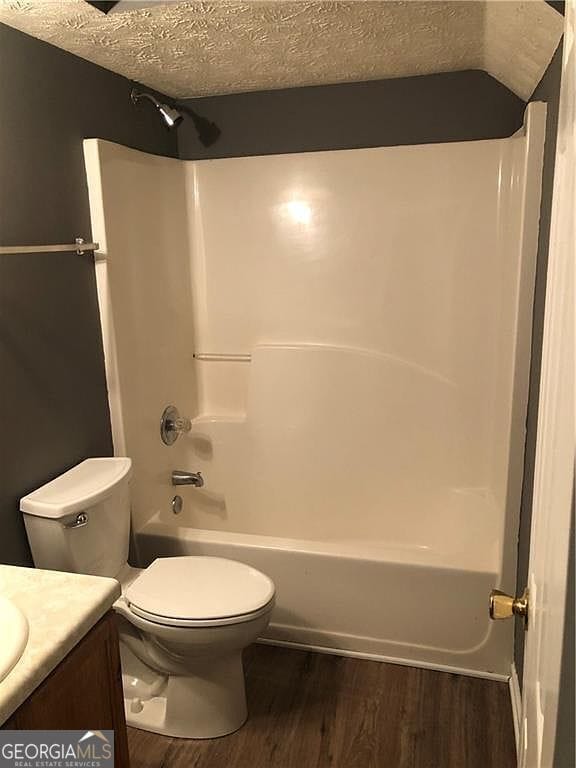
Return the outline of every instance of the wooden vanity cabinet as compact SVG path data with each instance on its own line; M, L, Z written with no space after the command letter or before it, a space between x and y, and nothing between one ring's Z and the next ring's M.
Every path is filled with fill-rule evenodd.
M113 729L115 734L115 768L129 768L129 760L126 725L124 712L118 636L114 614L110 611L101 619L16 711L2 727L6 729L29 730L42 729L91 730Z

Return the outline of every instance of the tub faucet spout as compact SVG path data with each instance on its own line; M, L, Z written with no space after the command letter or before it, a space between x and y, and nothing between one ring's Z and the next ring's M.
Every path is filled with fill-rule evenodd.
M171 477L172 485L176 486L185 485L191 485L199 488L204 486L204 480L200 472L191 472L179 470L174 470Z

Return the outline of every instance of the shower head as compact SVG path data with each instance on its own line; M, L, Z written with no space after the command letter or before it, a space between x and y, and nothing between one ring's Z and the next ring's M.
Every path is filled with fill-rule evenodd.
M131 94L131 100L134 105L142 98L146 99L154 105L161 115L165 123L170 129L178 126L182 121L185 115L190 117L193 122L201 144L208 147L215 143L221 134L220 128L214 123L196 112L189 107L184 105L180 105L181 111L174 107L161 102L152 94L132 89Z
M149 100L157 109L168 128L173 128L179 125L183 121L183 116L177 109L159 101L158 99L151 94L144 92L140 92L135 89L132 89L131 94L131 100L134 105L142 98Z

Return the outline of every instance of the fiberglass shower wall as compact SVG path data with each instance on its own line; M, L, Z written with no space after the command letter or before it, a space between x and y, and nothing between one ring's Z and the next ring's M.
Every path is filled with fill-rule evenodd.
M483 596L498 583L512 589L524 438L531 313L545 107L535 103L528 108L526 130L508 139L199 161L161 159L95 139L85 142L94 236L103 246L97 270L116 451L134 458L133 519L135 530L163 523L168 531L204 531L206 537L237 536L239 548L252 537L264 537L267 546L328 552L373 561L404 562L480 575L471 624L488 633ZM158 432L160 413L171 402L193 419L193 430L169 449L161 444ZM172 513L171 469L203 471L204 489L181 489L185 508L177 518ZM303 624L314 625L301 600L298 606ZM362 629L352 623L341 631L358 636Z

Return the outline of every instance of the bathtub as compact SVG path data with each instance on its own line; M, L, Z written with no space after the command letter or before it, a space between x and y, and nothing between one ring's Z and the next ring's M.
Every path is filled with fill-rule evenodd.
M487 604L491 588L514 591L529 369L533 281L546 106L529 104L524 130L507 139L195 161L157 157L95 139L85 143L93 235L101 244L96 271L115 454L133 458L131 493L135 552L141 566L162 555L215 555L241 560L271 575L277 587L277 605L264 641L487 677L508 678L513 650L513 622L489 622ZM158 418L169 403L191 418L192 430L168 449L158 438ZM172 470L202 471L204 488L178 488L185 504L177 516L172 513ZM308 225L293 220L285 206L295 193L311 211Z
M298 540L251 534L197 529L165 523L156 515L135 534L136 553L141 565L147 565L159 556L204 555L235 559L262 570L274 580L277 591L277 601L269 628L261 642L384 661L488 678L506 680L510 674L507 660L512 628L506 623L489 622L487 604L489 591L498 584L498 568L495 552L476 546L468 551L450 552L423 547L391 546L366 541L326 542Z

